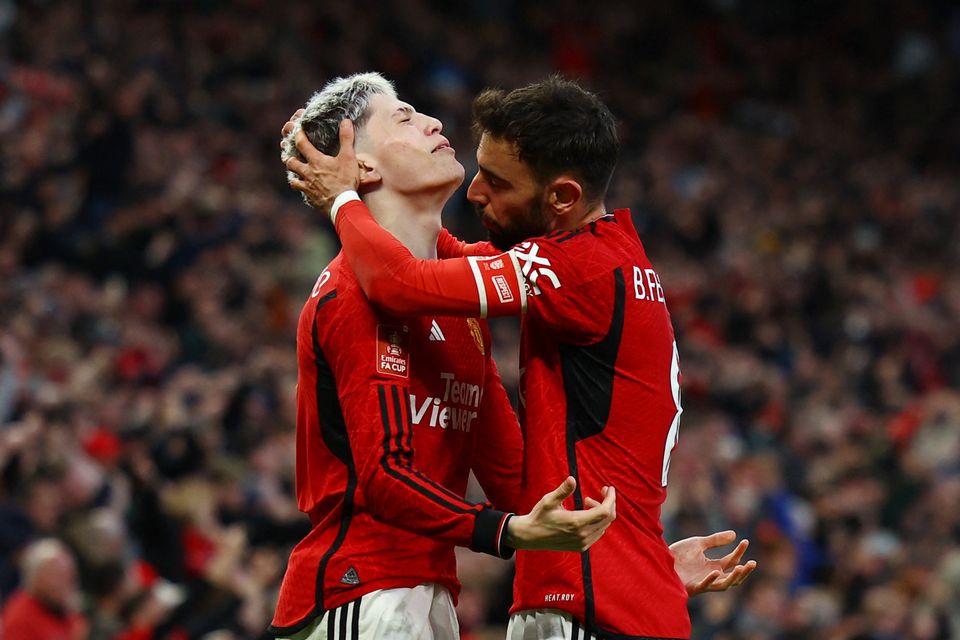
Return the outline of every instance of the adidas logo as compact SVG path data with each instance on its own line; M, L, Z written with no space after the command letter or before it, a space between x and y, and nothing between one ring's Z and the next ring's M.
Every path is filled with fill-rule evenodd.
M435 319L432 322L429 339L431 341L445 341L445 337Z
M354 567L350 567L345 573L341 579L341 583L349 585L356 585L360 584L360 580L357 572Z

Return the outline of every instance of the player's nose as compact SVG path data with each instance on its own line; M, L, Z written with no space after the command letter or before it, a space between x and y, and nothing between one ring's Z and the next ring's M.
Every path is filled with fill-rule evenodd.
M483 188L483 180L479 172L473 177L468 187L467 194L468 201L481 206L485 206L487 204L488 200Z
M425 127L425 132L429 135L439 134L442 130L443 126L442 122L438 119L431 116L426 116Z

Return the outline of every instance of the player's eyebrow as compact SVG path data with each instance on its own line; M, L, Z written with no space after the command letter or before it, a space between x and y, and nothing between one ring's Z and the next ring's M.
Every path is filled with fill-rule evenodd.
M414 109L408 105L404 105L397 108L394 113L395 118L399 114L403 116L410 117L414 114Z

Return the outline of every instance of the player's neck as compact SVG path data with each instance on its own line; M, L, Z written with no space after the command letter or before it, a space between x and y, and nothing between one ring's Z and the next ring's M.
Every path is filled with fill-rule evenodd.
M366 195L364 200L377 222L394 236L416 257L422 259L433 259L437 257L436 246L442 223L441 218L442 209L446 199L431 194L420 197L381 191Z
M552 230L557 231L566 231L580 228L606 215L606 210L605 206L602 202L594 206L556 219L556 223Z

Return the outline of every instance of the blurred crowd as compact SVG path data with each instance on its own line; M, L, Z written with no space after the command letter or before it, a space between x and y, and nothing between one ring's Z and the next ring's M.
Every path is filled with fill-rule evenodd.
M695 639L946 640L960 635L960 11L949 1L708 0L660 3L491 0L300 3L0 0L0 637L108 640L264 638L288 551L309 527L293 496L295 325L300 306L338 245L328 226L287 189L276 142L284 120L330 77L373 68L395 80L402 97L441 120L470 176L475 164L469 130L470 98L486 86L514 87L558 71L601 93L621 122L623 152L607 205L630 208L665 286L680 346L685 411L663 516L668 541L731 527L748 538L760 568L743 587L691 600ZM465 551L459 554L464 589L458 609L465 638L502 638L512 565ZM494 325L503 379L515 392L518 330L513 322ZM482 235L461 189L445 213L447 226L469 240Z

